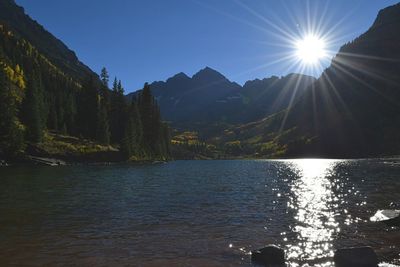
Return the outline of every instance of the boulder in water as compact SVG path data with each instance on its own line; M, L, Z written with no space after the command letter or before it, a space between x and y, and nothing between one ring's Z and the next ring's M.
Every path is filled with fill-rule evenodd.
M378 210L373 217L370 218L371 221L376 222L383 222L390 226L400 226L400 210Z
M377 267L379 262L376 254L374 250L370 247L355 247L353 248L338 249L335 253L334 258L335 266L338 267Z
M263 248L251 252L251 258L254 263L265 266L285 266L285 254L284 250L277 246L273 245L270 245Z

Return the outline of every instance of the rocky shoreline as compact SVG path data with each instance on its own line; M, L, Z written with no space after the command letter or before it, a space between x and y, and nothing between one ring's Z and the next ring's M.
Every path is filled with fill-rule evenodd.
M368 246L360 247L339 248L334 252L333 262L335 263L335 267L378 267L376 266L385 267L399 267L396 265L390 264L383 262L380 263L376 252ZM251 260L254 264L262 266L281 267L286 266L285 250L275 245L268 245L268 246L255 250L251 251ZM378 210L373 217L369 218L371 222L380 222L392 227L400 227L400 210L394 209L389 209L387 210ZM399 207L394 202L389 205L392 208Z
M7 167L15 165L35 165L50 166L54 167L57 166L80 165L102 165L121 164L125 163L134 164L149 164L164 163L168 160L148 160L144 159L124 160L122 158L118 157L109 158L105 157L97 157L93 155L88 155L81 157L76 156L66 157L65 156L59 157L54 157L50 155L24 155L19 157L6 160L0 160L0 167Z
M380 263L377 255L371 247L366 246L364 247L359 247L341 248L336 250L334 254L333 261L336 267L398 267L398 266L384 262ZM262 248L251 252L251 259L252 263L258 266L275 267L286 267L285 250L275 245L269 245Z

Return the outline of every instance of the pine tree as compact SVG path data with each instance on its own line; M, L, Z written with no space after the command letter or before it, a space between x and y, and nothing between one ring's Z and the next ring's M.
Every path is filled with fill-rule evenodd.
M162 154L165 158L169 158L170 152L170 134L168 124L164 123L162 123L161 128L161 145L162 149L161 156Z
M142 125L143 129L144 141L145 143L149 143L149 139L151 134L152 128L151 124L152 120L152 97L150 89L150 86L146 83L144 86L143 90L139 93L138 98L138 106Z
M119 80L118 83L117 87L117 91L120 95L124 95L124 88L122 86L121 80Z
M98 111L99 96L97 88L95 82L94 77L89 77L84 83L81 91L78 97L78 108L77 117L79 133L85 137L92 139L96 139L96 138Z
M108 82L109 84L109 75L107 70L104 66L101 71L100 77L102 82L103 86L107 88L109 87Z
M3 68L0 68L0 156L13 156L23 150L24 146L23 127L17 117L17 102L15 98L12 93L12 85L8 78L7 78Z
M113 86L113 88L112 88L115 93L118 91L118 82L116 77L114 77Z
M150 86L146 83L143 89L138 96L138 107L143 130L143 140L142 142L147 155L151 157L161 157L166 158L169 154L169 142L168 127L164 124L162 122L159 108L153 96L152 97Z
M107 70L104 66L101 71L100 77L101 81L100 94L102 98L102 103L101 103L104 107L107 120L107 122L106 122L108 126L110 125L110 121L108 121L110 112L111 112L111 93L109 89L109 75ZM110 131L110 129L107 130Z
M127 159L131 158L134 153L133 147L134 137L134 125L133 120L131 116L127 116L125 119L125 123L124 128L123 135L120 142L120 150L125 159Z
M107 113L106 105L100 100L98 105L97 126L96 136L96 140L102 144L107 145L109 144L110 140L110 136L108 120Z
M134 126L133 139L133 148L134 152L137 156L141 156L143 147L143 130L139 112L136 100L137 99L133 98L132 101L130 108L130 116L132 120Z
M142 136L143 138L142 128L137 106L136 101L133 100L130 106L127 108L125 117L124 126L124 130L123 137L120 144L120 149L123 154L127 159L133 156L142 157Z
M125 115L126 117L127 104L125 99L124 92L121 81L117 82L117 78L114 79L112 95L110 99L110 118L111 140L114 143L120 143L124 135Z
M156 145L156 141L157 129L154 128L155 124L154 119L155 121L154 106L154 100L151 94L150 87L147 82L138 97L138 106L142 125L143 129L143 141L145 149L147 154L154 155L154 149Z
M24 123L26 126L26 136L27 140L33 143L37 143L41 142L43 138L44 124L45 119L43 112L43 97L42 92L40 86L40 77L37 72L33 72L28 82L26 91L26 95L24 99L23 108L23 113Z

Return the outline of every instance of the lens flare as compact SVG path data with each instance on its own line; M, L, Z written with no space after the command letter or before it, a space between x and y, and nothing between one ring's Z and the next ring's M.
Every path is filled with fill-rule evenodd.
M326 48L326 44L324 40L316 36L312 35L309 35L298 41L296 43L296 54L297 56L303 63L308 64L315 64L320 62L323 58L327 56Z

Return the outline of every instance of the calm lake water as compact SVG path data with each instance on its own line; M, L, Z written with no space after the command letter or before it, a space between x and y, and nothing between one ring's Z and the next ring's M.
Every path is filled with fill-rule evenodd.
M400 202L400 160L381 159L373 160L318 160L306 159L275 161L260 160L226 161L179 161L162 164L134 166L128 165L48 167L6 167L0 169L0 266L7 266L245 266L251 266L249 251L270 244L276 244L285 248L290 266L330 266L335 248L366 245L374 247L382 261L398 264L400 257L400 229L388 227L381 223L373 223L368 220L379 209L388 208L390 202Z

